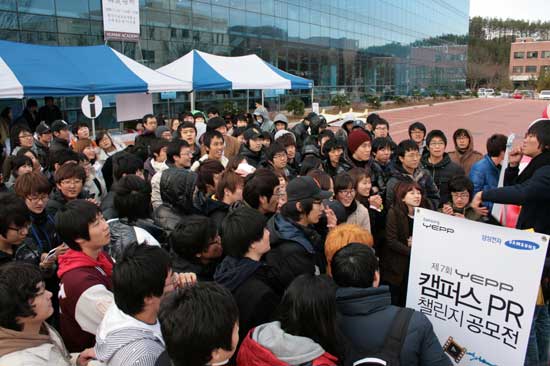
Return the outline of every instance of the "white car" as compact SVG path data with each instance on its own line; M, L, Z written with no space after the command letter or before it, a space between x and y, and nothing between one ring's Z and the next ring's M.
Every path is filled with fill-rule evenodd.
M494 90L495 89L485 89L484 97L485 95L485 97L489 97L494 98L496 96Z
M550 90L542 90L539 94L539 99L544 100L550 100Z

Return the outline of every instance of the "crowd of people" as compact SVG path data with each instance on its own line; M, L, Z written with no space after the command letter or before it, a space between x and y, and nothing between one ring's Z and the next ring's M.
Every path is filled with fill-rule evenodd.
M3 154L0 202L0 365L173 365L177 366L234 365L398 365L449 366L453 364L436 337L429 319L422 313L405 308L415 208L420 207L469 220L498 224L490 215L493 202L523 205L516 227L550 234L550 133L550 120L538 120L529 126L521 148L513 150L503 168L507 137L496 133L486 141L486 154L474 150L473 134L466 129L456 129L450 143L444 132L415 121L409 127L409 140L392 141L389 121L373 113L364 122L345 115L341 128L332 128L321 114L310 113L292 127L285 115L272 113L259 104L253 114L221 116L215 108L184 113L171 119L144 115L136 142L126 147L104 130L92 137L87 123L67 124L50 97L42 108L32 99L20 117L14 119L8 107L0 115L0 130ZM550 324L547 304L538 303L525 364L547 365L549 333L540 330ZM520 174L519 165L524 154L532 159ZM505 169L505 187L497 187L501 169ZM549 296L546 275L541 284L545 298Z

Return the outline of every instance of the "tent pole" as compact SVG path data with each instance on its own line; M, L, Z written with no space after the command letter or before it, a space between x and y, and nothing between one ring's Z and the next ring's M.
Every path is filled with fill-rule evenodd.
M314 95L314 89L312 86L311 91L311 102L312 108L313 110Z
M264 106L264 91L262 88L261 93L261 105Z
M249 89L247 89L246 92L246 111L248 114L250 106L249 99Z
M95 118L92 118L92 136L94 140L96 136L96 131Z
M190 104L191 112L195 110L195 92L193 91L191 91L190 96Z

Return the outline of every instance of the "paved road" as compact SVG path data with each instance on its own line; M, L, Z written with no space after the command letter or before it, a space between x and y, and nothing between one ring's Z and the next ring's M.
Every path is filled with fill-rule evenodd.
M548 101L503 99L477 99L460 101L436 105L429 107L416 107L412 109L403 109L395 111L382 111L378 113L390 123L390 134L396 143L408 137L408 127L412 122L419 121L424 123L428 131L432 129L440 129L444 131L449 141L447 148L448 152L455 149L452 140L452 134L458 128L468 128L474 135L475 149L486 154L485 144L488 137L495 133L502 133L506 135L514 132L519 138L523 136L529 124L534 120L541 117L543 109L548 105Z

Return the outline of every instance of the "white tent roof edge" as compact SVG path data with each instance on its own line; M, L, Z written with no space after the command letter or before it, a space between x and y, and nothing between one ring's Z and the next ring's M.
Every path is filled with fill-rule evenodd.
M114 53L125 65L127 67L145 82L148 86L148 93L161 92L184 91L192 91L192 82L178 79L156 71L149 68L111 48Z
M10 68L6 63L2 57L0 57L0 98L7 98L22 99L24 96L24 90L23 85L19 81L16 76Z
M197 53L219 74L226 79L232 82L232 89L291 89L291 82L272 71L264 62L261 58L254 54L232 57L215 55L196 50Z

